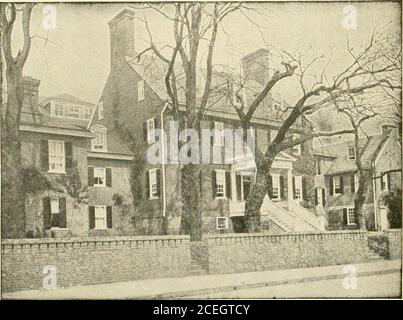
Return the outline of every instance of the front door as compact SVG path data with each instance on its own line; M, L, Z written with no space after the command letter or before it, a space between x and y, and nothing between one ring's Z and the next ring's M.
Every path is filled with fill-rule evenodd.
M245 200L249 197L251 186L251 176L249 175L243 175L241 176L242 182L242 201L247 201Z

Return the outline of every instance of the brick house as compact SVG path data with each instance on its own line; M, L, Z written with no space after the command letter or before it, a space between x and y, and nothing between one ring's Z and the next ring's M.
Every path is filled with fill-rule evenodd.
M357 171L355 162L356 158L356 152L353 140L330 145L323 146L313 151L316 159L315 200L317 211L325 211L328 219L328 229L357 229L354 212L354 203L355 193L358 186ZM359 139L361 158L364 169L368 170L374 166L374 180L369 182L364 205L364 212L367 230L384 230L388 228L387 215L387 208L384 202L385 195L401 187L401 173L392 170L401 170L401 147L398 137L397 129L393 128L386 142L382 143L384 130L391 127L385 124L381 128L381 133Z
M175 157L168 148L171 135L173 115L166 103L168 99L164 83L165 65L155 58L143 54L140 60L136 58L134 19L134 12L125 9L109 21L111 54L110 61L110 72L90 125L91 129L97 127L120 136L129 133L133 143L137 146L143 167L133 183L141 186L138 196L142 202L136 210L139 214L138 227L143 234L178 233L182 208L182 196L181 175L181 164L172 164ZM311 142L281 153L273 164L271 184L262 212L262 223L273 232L286 232L296 230L310 230L318 228L318 218L315 213L313 195L314 172L311 159ZM255 165L246 155L229 164L203 164L201 179L202 196L201 201L203 228L203 233L244 232L244 205L254 180ZM286 103L280 98L268 97L251 121L256 133L256 147L264 150L276 133L283 120L278 111ZM211 149L217 148L224 158L223 129L235 129L241 126L238 117L232 106L222 103L217 103L205 110L205 116L201 124L201 129L216 129L219 135L212 138ZM242 59L243 68L248 80L245 96L248 100L253 98L253 89L261 89L268 79L269 75L267 69L258 67L269 63L268 50L260 49L248 55ZM163 128L167 139L165 147L167 164L151 164L145 160L149 148L159 141L154 130L158 128ZM293 126L290 134L300 135L304 129L301 120ZM182 104L179 117L179 132L184 128L184 109ZM301 215L302 219L296 219L295 215ZM172 137L178 136L176 132L172 132Z
M128 178L132 154L114 135L99 134L96 128L92 131L88 128L89 121L93 113L94 105L67 94L46 98L38 103L39 80L24 77L24 103L21 115L20 127L21 147L23 159L25 185L31 187L26 194L26 208L25 233L27 237L97 236L133 234L130 212L131 196ZM48 181L40 187L40 181Z

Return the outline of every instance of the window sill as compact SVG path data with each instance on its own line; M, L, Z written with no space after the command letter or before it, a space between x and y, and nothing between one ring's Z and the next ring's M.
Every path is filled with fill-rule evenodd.
M149 200L157 200L160 198L158 197L149 197Z
M66 171L64 170L59 170L61 171L57 170L49 170L48 173L62 174L66 174Z
M94 184L93 187L98 188L104 188L107 186L105 185L98 185Z
M229 198L221 196L218 196L213 199L222 200L226 200Z

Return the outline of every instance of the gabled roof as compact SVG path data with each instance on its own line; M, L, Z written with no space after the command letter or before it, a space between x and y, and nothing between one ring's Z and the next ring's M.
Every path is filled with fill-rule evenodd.
M40 105L43 105L47 103L51 100L57 100L65 102L69 102L81 104L83 105L94 106L94 104L92 103L87 102L75 96L71 95L67 93L63 93L55 96L49 97L39 97L39 101Z
M350 140L339 143L320 147L313 150L314 155L325 157L329 157L332 161L325 174L333 174L352 171L356 171L357 169L355 160L348 160L348 146L354 146L354 140ZM361 161L364 169L369 169L371 166L371 162L379 151L381 143L385 136L381 134L360 138L359 141L359 151L361 154Z
M148 85L160 99L165 100L169 99L165 84L165 80L167 65L158 58L143 54L139 59L132 57L126 57L126 61L130 66ZM253 119L263 119L273 121L273 125L283 122L290 111L283 111L291 106L283 100L283 107L279 108L281 102L268 95L255 111ZM206 108L206 115L210 111L218 112L224 115L229 115L238 117L237 113L230 101L222 95L218 95L210 94L210 100ZM185 97L185 79L181 66L175 65L177 82L178 96L180 104L184 105ZM249 91L248 99L253 100L264 87L252 78L246 82L245 87ZM197 72L197 86L196 90L198 99L201 99L204 83L203 79L204 73L202 69ZM221 72L213 72L212 83L212 93L223 83L223 79L219 76ZM297 121L296 125L300 125L300 121ZM246 107L245 112L248 112Z

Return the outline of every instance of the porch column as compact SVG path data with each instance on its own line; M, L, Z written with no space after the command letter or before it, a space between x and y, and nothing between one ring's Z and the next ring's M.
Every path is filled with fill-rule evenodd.
M236 183L236 171L232 166L231 168L231 194L232 202L236 202L237 200Z
M289 206L291 205L291 201L293 201L293 196L292 179L292 170L291 168L287 170L287 184L288 198L288 202Z

